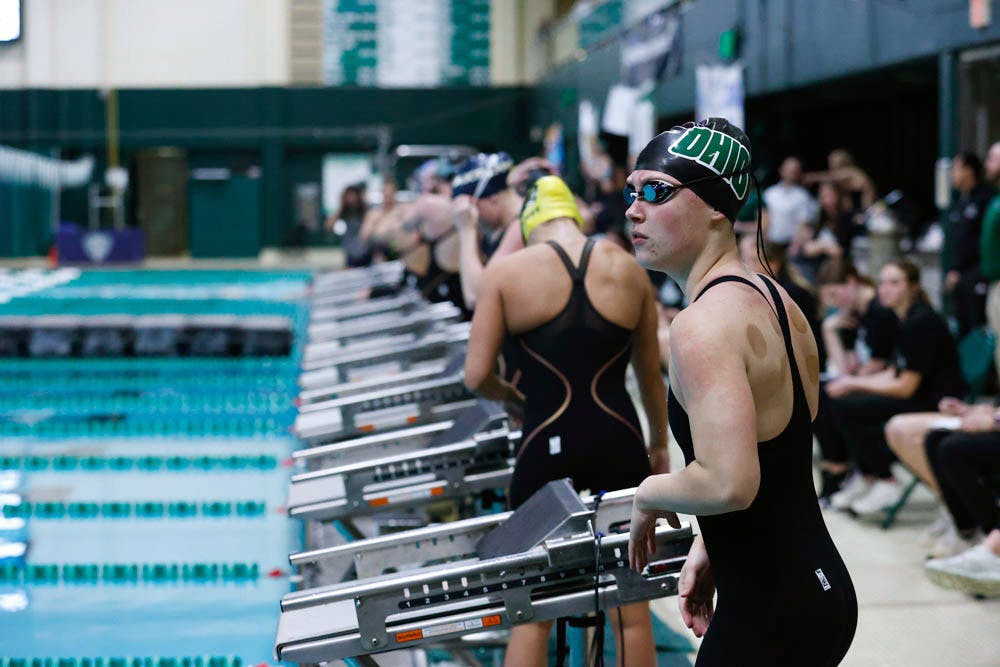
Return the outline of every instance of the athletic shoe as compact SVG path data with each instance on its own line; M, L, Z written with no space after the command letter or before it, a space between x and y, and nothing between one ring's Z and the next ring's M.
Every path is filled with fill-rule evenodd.
M821 489L818 495L821 505L828 508L830 505L830 498L842 488L849 473L833 473L824 469L821 473Z
M986 597L1000 597L1000 558L982 543L981 544L950 558L930 560L925 565L925 571L929 579L934 583L945 588L953 589L974 595Z
M921 546L928 549L932 547L940 537L950 531L955 531L953 521L945 506L941 506L934 522L922 532L919 542Z
M904 493L904 487L896 481L881 479L874 482L867 494L855 500L850 505L850 509L855 513L862 516L878 513L897 503Z
M854 501L868 493L874 483L867 479L862 474L855 473L844 483L840 491L833 494L830 498L830 506L838 510L845 510L849 508Z
M943 559L952 557L965 551L973 547L980 541L982 536L976 531L975 535L967 539L960 535L954 527L950 527L950 529L940 536L928 550L927 555L929 559Z

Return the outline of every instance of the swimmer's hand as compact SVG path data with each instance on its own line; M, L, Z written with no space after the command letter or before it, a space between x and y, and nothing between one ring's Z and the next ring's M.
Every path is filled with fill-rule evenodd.
M633 501L630 525L629 554L630 567L641 573L646 566L656 550L655 535L656 521L660 518L666 519L670 526L676 529L682 527L676 513L667 511L647 511L639 509Z
M678 585L678 599L680 612L685 625L693 631L696 637L703 637L706 633L714 612L714 602L715 586L708 556L702 537L696 536L680 574Z
M558 170L552 163L545 159L540 157L530 157L515 166L507 174L507 186L517 191L521 197L526 196L527 185L527 181L532 172L539 171L543 171L549 174L558 174Z
M479 217L475 201L470 195L460 195L454 199L451 206L452 220L453 225L457 230L468 229L475 229L477 225Z

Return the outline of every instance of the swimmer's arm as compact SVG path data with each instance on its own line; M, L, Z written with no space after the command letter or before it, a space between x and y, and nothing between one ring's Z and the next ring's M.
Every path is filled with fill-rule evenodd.
M470 390L487 399L502 402L523 402L523 395L499 377L496 372L498 359L505 332L505 326L498 270L485 272L480 297L480 302L474 313L469 337L465 367L465 384Z
M466 226L461 228L459 232L460 246L460 279L464 301L468 309L474 310L476 306L479 287L484 269L478 243L478 231L475 226L470 227Z
M370 209L365 215L359 233L359 238L364 241L368 241L368 240L374 232L378 221L381 216L381 209Z
M643 299L642 310L636 332L635 343L632 348L631 361L637 378L649 429L649 448L651 453L657 451L666 452L668 440L668 428L666 408L666 392L660 368L660 354L658 338L658 316L655 304L655 296L652 285L644 274L640 278L648 287Z
M847 378L849 389L853 391L868 393L893 398L907 399L913 397L920 385L922 376L918 372L910 370L901 370L897 376L891 368L873 375Z
M705 318L697 322L685 317L684 311L674 320L671 341L672 384L676 378L684 398L691 425L696 461L676 473L648 477L637 489L635 505L643 511L669 511L687 514L708 515L725 513L747 508L756 496L760 482L760 474L756 434L756 410L743 356L743 345L733 345L731 332L713 322L726 321L720 308L714 320Z
M467 308L474 310L478 299L478 293L484 269L484 264L479 253L478 236L474 227L471 232L467 228L463 228L461 232L462 236L460 240L460 275L464 300ZM525 247L521 238L519 222L509 224L497 249L486 263L509 255Z

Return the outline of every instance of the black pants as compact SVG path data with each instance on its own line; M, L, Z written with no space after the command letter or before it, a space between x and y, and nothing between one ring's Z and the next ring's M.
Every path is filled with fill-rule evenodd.
M817 411L813 424L813 432L818 442L824 462L847 464L851 460L844 439L838 430L832 407L833 400L827 396L824 389L825 383L821 383Z
M880 479L886 479L892 476L890 465L895 459L885 439L884 431L885 423L893 416L903 413L930 411L935 409L936 401L912 399L899 399L858 392L854 392L841 398L831 399L831 406L834 422L833 434L841 440L837 446L844 447L863 474L872 475Z
M925 449L929 462L941 489L942 497L959 531L971 531L978 527L986 534L1000 526L1000 518L997 507L997 480L1000 473L1000 432L974 433L936 430L929 432L925 439Z

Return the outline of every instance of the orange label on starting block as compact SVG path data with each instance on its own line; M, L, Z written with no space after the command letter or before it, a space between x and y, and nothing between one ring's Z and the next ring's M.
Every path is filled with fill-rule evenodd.
M404 632L396 633L395 638L396 643L403 643L423 639L423 634L422 630L418 629Z
M419 416L411 416L406 418L406 422L411 424L415 423L419 420Z
M377 507L384 506L389 504L389 499L386 497L382 497L380 498L376 498L369 501L370 507Z
M430 490L431 497L432 496L439 496L444 494L444 487L435 487Z
M419 629L397 633L395 637L397 643L401 643L463 632L501 625L501 617L496 615L476 619L433 625Z
M366 424L368 425L362 425L358 427L359 432L363 432L365 433L374 431L375 429L374 425L370 424Z

